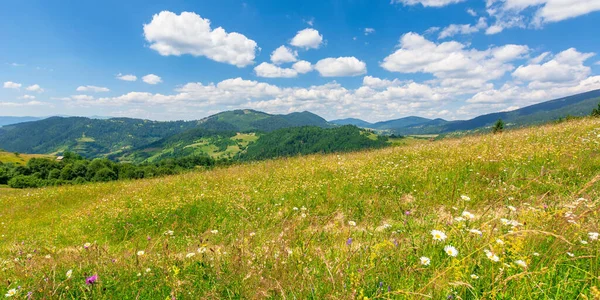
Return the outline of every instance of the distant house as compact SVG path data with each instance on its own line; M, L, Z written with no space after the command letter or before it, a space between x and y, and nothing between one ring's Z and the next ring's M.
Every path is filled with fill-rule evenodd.
M57 156L56 159L58 161L62 161L64 158L64 156Z

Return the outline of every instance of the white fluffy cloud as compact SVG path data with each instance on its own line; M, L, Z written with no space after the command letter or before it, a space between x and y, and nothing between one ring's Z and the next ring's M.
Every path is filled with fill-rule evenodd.
M555 55L546 52L530 60L528 65L522 65L511 74L516 80L506 82L499 88L490 87L475 94L466 101L467 105L460 108L456 113L460 114L472 115L501 110L512 110L516 107L521 107L544 101L593 90L600 89L600 76L591 76L591 71L589 67L582 64L594 54L592 53L581 53L572 47Z
M0 100L0 107L19 107L38 106L51 106L49 103L37 101L30 101L22 103L20 102L1 102Z
M275 64L280 64L289 62L293 62L297 61L297 59L298 53L287 47L282 45L272 52L270 59Z
M20 98L20 99L33 100L36 98L35 96L31 95L25 95L21 97Z
M3 86L4 88L13 89L19 89L22 85L22 84L9 81L5 82L4 82Z
M80 86L76 88L76 91L81 92L97 92L95 93L102 92L108 92L111 90L105 87L101 87L88 85L86 86Z
M439 79L482 79L486 81L502 77L505 73L515 68L509 62L520 58L529 52L529 47L521 45L505 45L484 50L468 49L466 45L453 41L437 44L416 33L407 33L401 37L399 49L385 58L381 65L385 70L403 73L429 73Z
M367 72L366 64L354 57L339 57L337 58L327 58L320 60L316 63L314 68L319 72L321 76L326 77L353 76L364 74Z
M116 77L117 79L125 81L135 81L137 80L137 76L130 74L123 74L119 73Z
M438 37L440 39L450 37L459 34L465 35L475 33L487 28L487 23L485 18L481 17L475 25L467 24L452 24L442 29Z
M374 33L375 33L375 29L373 28L365 28L364 30L364 34L367 35Z
M559 53L550 60L542 64L536 63L520 66L512 73L513 77L523 81L531 82L532 85L539 85L547 83L569 83L583 80L591 74L591 68L582 63L594 55L594 53L582 53L573 48L571 48Z
M148 84L154 85L162 82L162 78L154 74L149 74L147 75L142 77L142 81L143 81Z
M38 85L39 84L33 84L35 85L31 85L26 88L27 91L42 93L45 90Z
M385 88L392 86L397 86L402 84L403 82L397 79L391 80L385 79L381 79L376 77L370 76L365 76L363 79L363 86L369 87L374 89Z
M192 12L183 12L179 15L169 11L163 11L154 15L152 21L143 27L145 39L150 43L150 48L165 56L173 55L177 56L188 54L195 56L203 56L218 62L226 63L240 67L244 67L254 63L255 53L257 46L256 42L237 32L228 33L221 26L212 30L210 21Z
M256 75L260 77L273 78L288 78L295 77L299 74L296 70L288 68L282 68L276 65L264 62L254 68Z
M267 83L239 78L227 79L216 84L188 83L176 89L174 94L168 95L143 92L132 92L116 97L95 98L85 95L76 95L69 98L71 104L85 106L106 106L125 107L129 109L159 107L163 109L176 107L188 114L195 109L230 109L238 107L245 107L263 110L274 113L285 113L295 111L309 110L326 117L345 116L356 116L383 119L428 111L427 114L436 115L440 102L452 100L451 95L442 88L421 83L381 79L369 76L363 80L366 84L356 89L347 89L335 82L309 87L280 87Z
M487 0L486 3L488 14L496 19L495 24L489 28L486 33L491 34L500 33L504 28L535 26L533 27L540 27L548 23L556 22L584 15L596 11L600 11L600 1L596 0Z
M300 74L304 74L312 71L313 69L313 67L311 63L307 61L302 60L297 62L292 65L292 69L293 69Z
M323 36L316 30L312 28L307 28L298 32L291 41L290 44L297 47L301 48L310 49L315 49L319 48L323 41Z
M391 3L396 3L405 5L410 6L420 4L425 7L441 7L446 6L452 4L463 2L465 0L392 0Z

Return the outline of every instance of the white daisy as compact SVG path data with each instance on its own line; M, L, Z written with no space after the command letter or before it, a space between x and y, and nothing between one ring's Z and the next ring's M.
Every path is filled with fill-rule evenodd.
M454 247L450 245L448 245L444 247L444 252L445 250L446 254L452 257L456 257L458 254L458 250Z
M428 257L424 257L424 256L420 258L420 262L421 264L426 266L430 265L430 261L431 262L429 258Z
M442 241L446 239L447 237L445 233L441 231L437 230L432 230L431 233L433 240L438 241Z

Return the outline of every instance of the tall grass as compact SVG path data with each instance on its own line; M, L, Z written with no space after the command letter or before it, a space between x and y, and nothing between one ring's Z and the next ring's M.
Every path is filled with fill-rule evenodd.
M595 233L599 231L600 120L587 119L490 135L415 144L408 146L338 155L318 155L253 163L208 171L148 180L25 190L0 190L0 290L18 298L47 299L194 299L209 298L376 299L380 298L545 299L582 299L600 297L599 242ZM434 240L431 230L443 231L445 240ZM455 257L448 255L446 245L459 251Z

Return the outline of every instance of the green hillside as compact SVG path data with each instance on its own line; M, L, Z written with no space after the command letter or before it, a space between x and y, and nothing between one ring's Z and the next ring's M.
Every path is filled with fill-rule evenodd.
M223 130L230 130L246 132L268 132L279 129L292 127L307 126L316 126L326 128L333 127L326 120L316 115L309 112L292 113L285 115L273 115L248 109L236 110L219 113L199 121L200 126L207 128L206 123L217 122L223 124ZM215 129L214 126L210 129Z
M15 152L48 154L70 150L87 157L97 157L148 144L168 136L179 133L196 126L196 122L177 121L173 122L163 122L124 118L115 118L106 120L77 117L52 117L47 119L36 121L5 126L0 128L0 148Z
M500 133L344 154L316 155L251 163L157 179L104 183L25 190L1 189L0 206L0 276L3 280L2 293L14 288L18 299L29 297L33 299L249 299L258 298L295 299L542 299L594 299L600 285L598 225L600 152L600 119L585 119ZM94 275L94 284L85 284Z
M220 113L198 121L182 121L164 122L125 118L97 119L78 117L53 117L42 120L11 125L0 127L0 147L15 152L47 154L68 151L73 151L88 158L99 157L124 158L126 160L139 161L161 157L169 157L202 152L215 157L232 157L248 145L246 139L255 140L249 136L245 136L239 144L232 137L239 133L253 133L270 132L278 129L301 126L313 126L329 128L334 126L318 116L309 112L293 113L285 115L274 115L252 110L235 110ZM203 147L207 151L200 151Z

